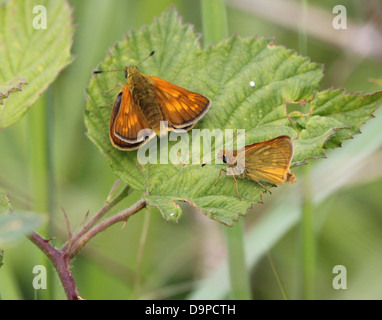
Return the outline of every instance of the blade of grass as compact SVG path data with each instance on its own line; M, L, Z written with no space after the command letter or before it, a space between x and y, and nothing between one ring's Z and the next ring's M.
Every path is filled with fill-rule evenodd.
M314 211L314 207L312 202L311 187L311 166L305 166L303 170L303 189L302 214L300 227L301 229L301 242L302 276L302 294L303 298L309 300L314 299L315 285L315 239L312 218ZM306 56L308 52L307 45L307 38L306 25L308 0L301 0L301 22L299 30L299 49L300 53Z
M224 38L228 36L228 26L226 12L225 4L223 0L201 0L202 27L203 33L203 42L204 48L212 42L216 43L220 41Z
M45 229L40 231L47 236L47 238L51 237L53 233L53 218L52 211L53 177L51 157L51 137L53 133L52 127L53 117L51 113L53 109L53 96L52 89L48 89L38 100L30 112L29 118L30 130L30 161L31 183L30 187L33 201L33 207L34 211L42 213L47 213L49 218L49 222ZM54 295L53 274L53 267L43 253L39 253L36 262L43 265L47 268L47 290L35 291L35 298L52 299Z
M227 241L228 263L230 283L231 285L231 291L230 295L232 299L237 300L246 300L251 299L251 293L249 283L249 274L246 262L245 263L244 240L243 223L240 221L230 229L226 228L225 230Z
M22 300L23 296L20 284L15 273L16 268L9 261L5 261L5 262L1 269L0 276L0 300Z
M272 270L274 274L281 292L284 300L289 300L288 296L285 289L278 272L274 263L271 255L269 251L267 251L267 257Z
M151 213L147 210L144 215L144 220L141 235L139 242L136 267L135 276L134 290L136 300L140 296L141 284L141 269L143 257L144 250L147 238L150 221L150 219Z
M313 222L314 206L312 201L311 188L311 171L310 166L305 166L303 173L303 177L302 181L303 189L302 214L300 224L301 232L300 239L301 243L300 248L301 246L302 269L303 299L311 300L314 299L315 293L315 238L313 226Z
M244 246L244 240L243 225L240 220L233 228L225 228L224 230L226 235L227 243L229 273L231 288L231 298L236 300L239 299L251 299L249 275L245 259ZM201 0L201 5L203 32L203 43L205 47L212 42L216 43L228 36L228 25L225 4L223 0Z

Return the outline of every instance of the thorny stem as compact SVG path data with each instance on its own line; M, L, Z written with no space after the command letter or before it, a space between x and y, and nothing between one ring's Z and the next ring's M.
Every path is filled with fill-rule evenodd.
M99 233L105 230L110 226L121 221L127 221L130 216L138 212L146 206L146 202L143 198L129 208L126 209L96 225L99 220L118 203L128 195L130 188L126 186L114 199L110 200L112 194L115 190L116 185L114 185L109 195L105 204L93 218L76 234L69 239L61 249L57 249L50 244L50 239L45 239L36 233L32 233L28 238L49 258L58 274L68 300L77 300L82 299L78 292L75 280L72 274L70 262L85 245L87 242Z
M89 240L99 233L105 230L110 226L118 222L123 221L127 221L130 216L136 213L142 209L146 206L146 201L142 199L129 208L124 210L117 214L105 220L87 232L74 243L68 253L69 258L73 258L82 248Z
M49 239L44 239L39 234L34 233L28 237L36 246L40 248L52 263L57 272L63 287L68 300L80 300L81 298L79 295L76 284L71 271L70 260L66 253L53 247L49 242Z
M120 193L120 194L113 199L111 200L107 200L105 204L93 218L75 235L70 239L71 240L66 242L62 249L64 251L68 250L69 246L69 243L73 244L74 243L82 236L92 228L104 215L123 199L127 196L130 190L130 186L126 186ZM111 191L112 193L114 190L114 185Z

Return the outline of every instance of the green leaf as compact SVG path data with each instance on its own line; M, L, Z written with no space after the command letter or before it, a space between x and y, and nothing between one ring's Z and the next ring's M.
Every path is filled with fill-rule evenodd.
M0 214L0 245L14 241L34 231L44 223L45 219L44 215L34 213L26 212L18 212L10 214Z
M8 98L10 93L11 93L18 90L18 91L22 91L22 86L20 85L26 85L27 83L25 79L19 77L15 77L15 78L5 83L0 85L0 104L3 104L3 100L4 98Z
M11 214L4 214L0 215L0 245L16 240L32 232L42 225L45 220L43 215L35 213L25 212L18 212Z
M11 125L20 119L30 107L54 80L62 69L72 61L70 50L72 42L73 30L71 23L71 13L67 2L63 0L33 0L29 1L19 0L13 0L0 7L0 59L1 63L0 84L0 98L7 98L0 106L0 129ZM33 23L41 24L40 16L42 11L32 11L37 5L46 7L47 29L34 29ZM21 83L28 83L21 92Z
M45 216L36 213L26 212L14 212L9 197L8 193L4 190L0 189L0 246L4 244L18 239L25 235L30 233L35 230L45 222ZM0 252L1 254L1 247Z
M212 105L205 117L198 122L195 129L245 129L246 145L284 135L288 135L295 139L295 150L293 164L304 164L306 159L326 156L323 148L339 146L341 142L357 132L360 125L370 117L374 109L382 103L381 92L364 97L359 94L345 94L343 90L329 90L317 92L318 84L322 77L322 66L284 47L274 45L273 40L262 38L242 38L235 36L202 50L191 26L182 24L174 8L165 12L151 24L131 33L122 41L117 43L109 52L104 62L98 66L98 70L120 69L127 65L140 63L153 49L157 53L139 66L144 74L157 76L193 91L201 93L211 99ZM188 164L184 165L160 164L138 165L136 151L125 152L115 149L109 141L108 128L111 109L99 107L112 103L118 92L104 92L125 81L123 71L94 75L87 90L87 104L85 119L89 137L109 161L114 173L133 188L142 192L149 205L156 206L167 220L177 221L181 215L179 201L186 202L197 208L207 216L225 224L230 225L261 199L264 189L252 180L238 178L237 183L241 199L237 195L233 178L223 174L215 187L214 185L222 165ZM295 110L288 113L287 104L293 104ZM168 151L175 144L169 142ZM190 143L193 134L189 133ZM304 114L307 107L310 111Z
M354 134L360 133L359 127L367 120L371 117L373 112L381 105L382 97L382 92L376 92L376 93L364 96L358 93L347 94L344 90L339 89L335 90L327 90L317 94L312 104L312 115L318 115L323 116L327 119L334 120L342 123L343 130L340 130L337 134L330 137L329 141L325 143L325 147L330 148L341 146L342 141L352 138Z

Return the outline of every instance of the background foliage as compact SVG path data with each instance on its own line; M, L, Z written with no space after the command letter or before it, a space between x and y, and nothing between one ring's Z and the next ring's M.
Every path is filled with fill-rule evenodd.
M95 238L75 261L73 270L81 295L89 299L106 298L223 298L227 293L224 260L226 255L222 227L188 207L179 224L165 223L156 209L134 216L123 230L117 225ZM173 3L185 22L194 24L196 32L202 32L199 1L74 1L69 2L73 10L73 18L76 29L72 52L77 59L60 74L47 98L52 108L53 137L54 203L54 235L58 235L57 244L67 237L64 218L60 206L67 212L74 228L78 228L88 209L92 214L101 206L115 178L107 162L86 137L83 116L86 103L84 96L93 69L103 59L108 48L130 31L150 22ZM317 272L315 297L327 299L381 299L382 293L379 285L382 241L380 236L382 203L378 191L381 187L380 149L382 137L379 131L382 115L376 112L377 117L361 128L363 135L355 136L355 140L345 142L342 149L327 153L328 159L312 160L312 175L309 183L313 190L315 236L317 241ZM300 256L299 200L302 181L294 187L277 188L272 196L265 196L263 206L259 206L245 218L247 257L252 270L251 287L255 299L277 299L283 297L264 251L269 250L289 298L302 298ZM331 28L331 33L326 38L308 34L307 54L313 61L325 64L325 75L320 84L320 91L332 86L365 93L382 90L377 81L368 81L372 78L381 79L381 53L365 55L341 44L340 35L375 20L375 16L381 9L377 1L350 1L346 4L350 26L348 30L337 31ZM1 165L0 170L0 186L10 193L13 206L25 210L32 209L35 184L30 173L30 125L27 114L20 122L0 132ZM13 299L33 298L32 269L40 258L36 248L25 239L6 247L0 275L0 293L2 298ZM275 44L300 51L298 26L285 26L260 12L253 12L251 7L241 8L228 0L229 35L276 37ZM332 288L332 268L340 263L348 268L348 290L337 291ZM309 1L307 17L318 9L329 19L322 22L332 25L332 1ZM302 14L295 10L294 1L282 1L298 22ZM138 194L133 193L120 206L127 206L137 200ZM63 293L58 284L52 297L63 298ZM36 105L28 112L32 115L39 110ZM148 235L145 243L141 236L146 230ZM297 176L303 171L299 168L295 170Z

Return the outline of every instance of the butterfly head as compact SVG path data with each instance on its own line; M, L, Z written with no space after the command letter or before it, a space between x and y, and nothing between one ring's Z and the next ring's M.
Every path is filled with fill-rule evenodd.
M137 67L139 65L146 60L152 56L155 52L156 51L152 51L147 57L142 60L136 65L132 65L125 67L124 72L125 70L125 76L126 80L129 76L134 76L132 75L137 74L141 75L142 74Z
M231 152L230 154L226 154L226 153L225 149L224 151L219 152L217 156L223 163L229 166L231 166L232 163L231 163L233 159L231 159L232 157L230 156Z
M125 78L131 77L136 74L141 74L141 73L137 67L133 65L132 65L125 67L124 72Z

